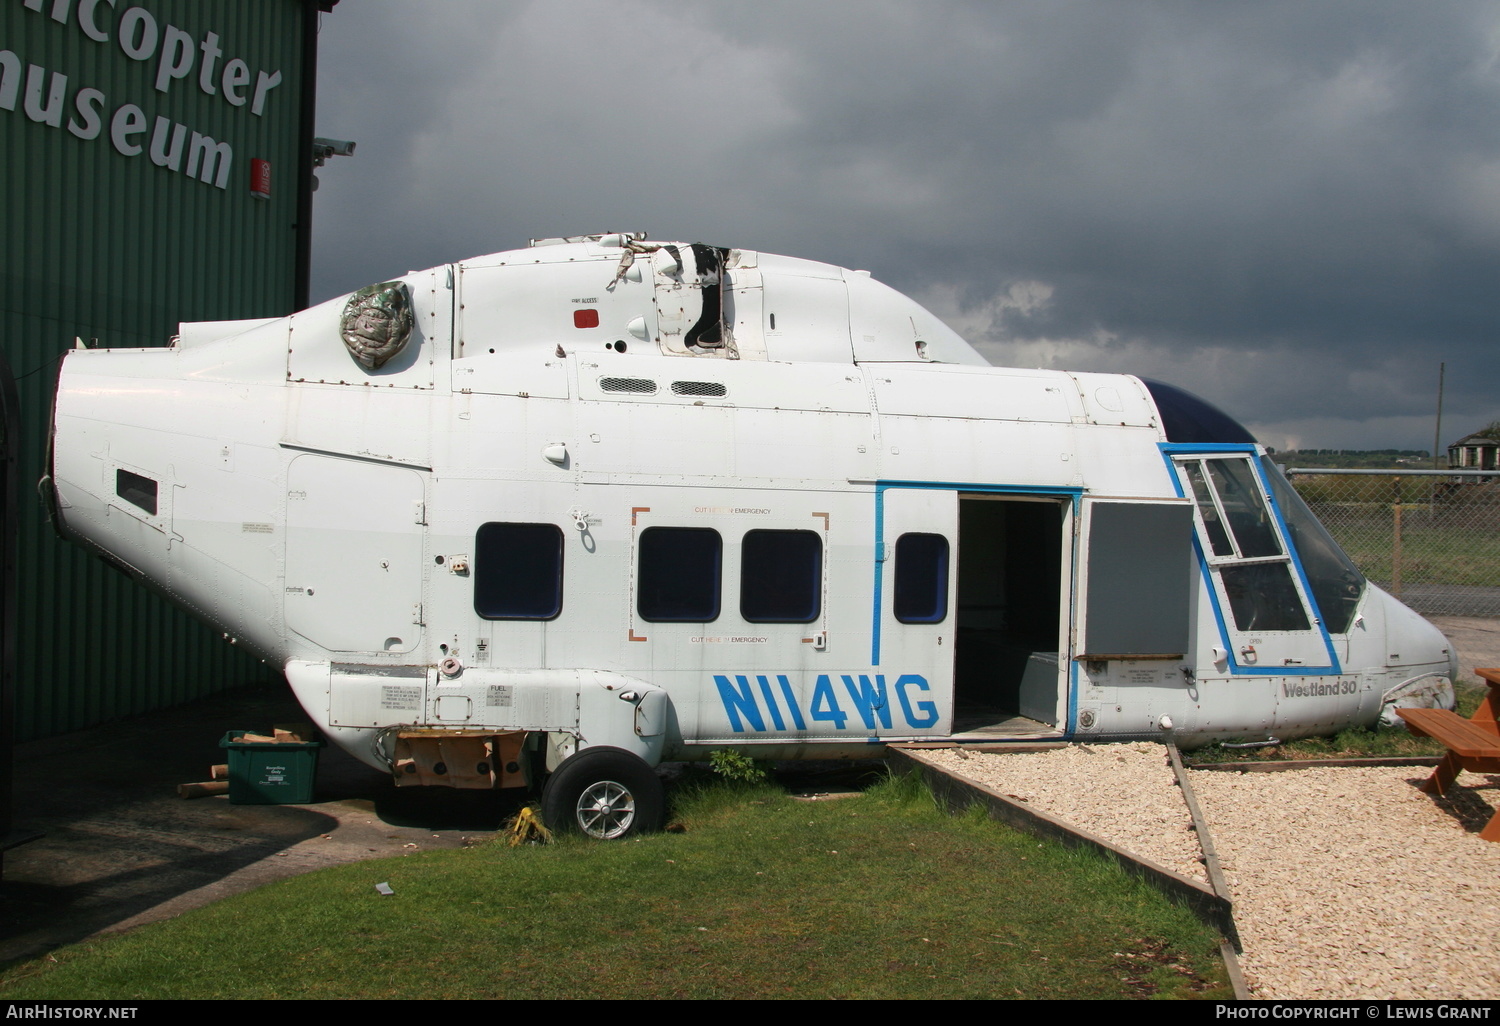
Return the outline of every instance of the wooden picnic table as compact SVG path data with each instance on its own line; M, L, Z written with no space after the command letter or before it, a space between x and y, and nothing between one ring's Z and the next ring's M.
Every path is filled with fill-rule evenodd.
M1429 794L1444 795L1462 770L1484 773L1500 773L1500 722L1496 719L1500 710L1500 668L1476 668L1475 673L1488 684L1488 692L1473 716L1466 720L1451 711L1438 709L1396 709L1413 733L1434 738L1449 750L1421 789ZM1479 835L1483 840L1500 842L1500 811L1496 811Z

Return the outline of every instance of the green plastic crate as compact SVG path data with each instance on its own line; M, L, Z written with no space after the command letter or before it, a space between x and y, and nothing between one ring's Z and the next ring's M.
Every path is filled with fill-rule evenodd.
M256 731L240 729L227 732L219 743L227 753L230 802L234 804L306 804L312 802L319 750L325 742L245 742L236 739Z

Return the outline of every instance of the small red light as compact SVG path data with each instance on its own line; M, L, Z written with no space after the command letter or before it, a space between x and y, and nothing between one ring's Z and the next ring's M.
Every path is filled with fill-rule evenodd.
M574 309L573 320L576 328L593 328L598 327L600 322L598 310L593 308Z

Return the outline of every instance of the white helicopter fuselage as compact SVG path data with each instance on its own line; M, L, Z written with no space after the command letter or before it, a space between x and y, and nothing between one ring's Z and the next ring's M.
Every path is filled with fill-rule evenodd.
M403 349L372 367L344 340L357 316L347 296L278 320L186 325L172 349L71 351L59 372L52 474L60 526L284 671L308 715L338 744L401 781L503 787L527 776L525 751L548 769L591 747L622 749L651 765L731 747L766 759L862 754L885 742L952 738L1207 741L1305 736L1373 722L1394 693L1452 679L1455 653L1438 631L1357 574L1248 435L1173 437L1170 404L1197 400L1129 376L993 368L925 309L861 274L803 260L605 236L493 255L400 278L411 325Z

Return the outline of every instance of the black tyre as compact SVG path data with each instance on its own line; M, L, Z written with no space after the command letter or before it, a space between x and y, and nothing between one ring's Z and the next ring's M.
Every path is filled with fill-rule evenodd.
M660 829L665 806L663 786L653 769L637 756L617 748L597 747L583 750L566 759L548 779L542 792L542 818L549 830L580 833L600 840L613 840Z

